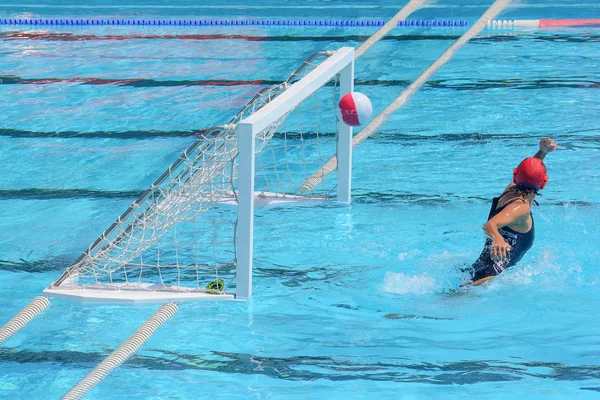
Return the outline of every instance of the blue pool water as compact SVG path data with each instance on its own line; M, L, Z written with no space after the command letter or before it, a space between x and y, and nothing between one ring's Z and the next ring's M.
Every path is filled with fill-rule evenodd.
M385 398L412 399L597 398L600 394L599 249L596 238L600 235L600 97L600 30L594 27L538 32L484 32L470 43L373 137L354 150L353 205L258 209L255 230L254 297L246 303L186 304L137 354L90 393L89 399L342 399ZM201 28L55 27L36 30L3 25L0 32L0 321L7 321L54 279L194 140L193 131L228 121L263 85L258 82L230 85L186 85L188 81L281 81L314 51L358 45L373 28ZM0 348L0 397L10 399L58 399L133 332L157 307L90 306L54 300L50 308ZM540 136L553 136L561 148L547 157L550 180L534 213L537 229L535 245L517 267L482 287L458 297L446 294L461 278L457 267L476 260L484 240L480 227L487 215L490 198L502 192L519 160L535 153ZM231 3L179 1L112 2L96 1L77 7L72 1L38 2L0 2L0 17L221 18L390 18L400 6L390 0L367 6L360 1ZM357 89L370 97L377 113L465 30L449 29L397 29L356 63ZM600 6L592 0L573 3L516 1L500 17L510 19L600 17ZM411 18L475 20L486 9L476 0L439 0L418 11ZM191 33L260 36L267 40L97 39L105 36L178 35ZM89 84L90 79L146 79L143 84Z

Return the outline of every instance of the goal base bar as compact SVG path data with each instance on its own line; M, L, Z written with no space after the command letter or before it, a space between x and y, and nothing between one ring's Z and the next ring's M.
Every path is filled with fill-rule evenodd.
M48 296L50 296L78 302L93 303L160 303L170 301L178 302L191 301L227 301L236 300L235 293L227 292L212 294L206 289L190 289L179 287L152 285L79 285L75 287L61 287L51 286L42 291Z
M278 205L294 203L319 203L331 201L330 197L320 196L307 196L269 192L262 192L254 191L254 203L256 207L261 207L273 205ZM236 205L236 197L231 192L230 194L220 198L217 203L232 205Z

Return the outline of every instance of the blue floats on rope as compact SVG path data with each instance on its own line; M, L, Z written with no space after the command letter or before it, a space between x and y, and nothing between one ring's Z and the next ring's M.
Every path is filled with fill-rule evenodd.
M8 19L0 19L0 25L57 25L80 26L112 25L123 26L298 26L343 27L380 27L385 25L385 21L381 20L168 20L94 19L92 20L86 19ZM468 25L468 22L464 20L434 20L430 21L418 20L398 21L398 26L403 27L464 27Z

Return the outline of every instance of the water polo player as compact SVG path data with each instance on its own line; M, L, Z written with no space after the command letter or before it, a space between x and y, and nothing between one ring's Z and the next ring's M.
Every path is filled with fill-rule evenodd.
M484 248L480 256L468 271L471 273L472 285L476 286L492 279L503 271L519 262L533 244L535 232L534 222L531 210L535 197L546 185L548 178L543 160L546 155L556 149L557 145L552 139L544 137L540 142L540 149L533 157L529 157L522 161L513 173L513 181L500 196L493 199L487 222L483 225L483 229L487 236Z

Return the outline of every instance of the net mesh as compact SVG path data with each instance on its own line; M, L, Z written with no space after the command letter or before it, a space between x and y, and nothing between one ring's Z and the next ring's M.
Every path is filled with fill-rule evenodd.
M209 129L199 137L139 199L122 214L53 285L58 288L79 288L93 285L97 287L142 290L193 290L206 291L207 283L223 281L209 287L211 292L221 293L226 291L234 279L236 262L237 188L237 154L236 124L276 98L313 69L323 60L323 56L312 56L285 83L262 89L226 126ZM338 87L336 78L312 94L301 104L256 135L255 188L258 197L284 200L301 199L292 191L328 158L335 153L337 125L336 104ZM325 199L332 193L335 178L329 177L308 198Z
M301 106L291 111L270 139L264 142L262 151L257 152L255 162L256 166L255 187L260 190L260 195L267 198L298 199L297 187L321 166L320 162L336 152L338 119L335 114L337 94L337 81L332 81L324 91L330 94L313 95L303 102ZM303 199L328 199L335 188L335 176L324 180L310 193L304 194Z

